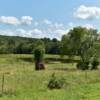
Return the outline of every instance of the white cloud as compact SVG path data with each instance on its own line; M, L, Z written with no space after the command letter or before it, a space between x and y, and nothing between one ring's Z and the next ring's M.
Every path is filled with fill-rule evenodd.
M47 19L46 19L42 21L44 22L42 23L49 25L53 23L49 20Z
M0 16L0 23L12 25L16 25L27 24L28 25L32 23L33 19L32 17L28 16L22 16L19 20L17 17L11 16Z
M100 17L100 8L98 7L93 6L89 6L81 5L81 7L80 5L76 11L75 11L74 15L76 18L85 19L83 20L90 19L95 19L93 18L99 19Z
M43 36L43 34L42 30L36 28L34 29L27 30L21 29L17 29L15 34L19 36L28 37L39 38Z
M42 34L42 31L38 29L37 29L30 30L30 33L32 33L35 34L33 33Z
M53 27L54 26L56 28L62 28L63 26L63 24L59 23L54 23Z
M16 17L10 16L0 16L0 22L6 24L15 25L19 25L20 23L20 22Z
M56 38L60 40L62 36L62 35L67 34L67 32L70 30L57 29L53 30L55 29L49 29L49 28L45 30L40 29L36 28L27 30L27 29L20 28L15 30L7 29L3 30L2 28L0 31L0 35L14 36L28 37L35 38L42 38L47 37L52 38Z
M27 24L28 25L32 24L33 18L29 16L22 16L21 19L21 23L23 24Z
M56 37L54 38L61 39L61 36L65 34L68 34L66 33L70 30L61 30L63 29L51 30L53 29L41 30L36 28L34 29L27 30L21 29L17 29L15 33L13 33L19 36L26 37L40 38L47 37L52 38Z
M92 29L90 28L95 29L95 26L91 24L86 24L82 26L87 28L88 29Z
M0 35L13 36L17 36L13 30L5 29L7 30L0 29Z
M60 39L62 35L67 33L66 26L64 24L56 22L48 21L50 20L45 20L39 21L33 20L33 18L29 16L23 16L20 18L15 17L11 16L2 16L5 18L1 18L0 23L8 24L13 25L19 25L19 26L14 28L8 29L7 30L5 26L5 29L1 29L0 31L0 35L17 36L25 37L40 38L47 37L51 38L55 38ZM27 28L23 26L20 25L24 25L23 24L27 25L25 24L30 25L30 23L33 28L31 29L27 29L32 27L27 27Z
M57 29L55 30L51 30L51 34L49 33L50 34L49 37L51 36L51 38L55 38L54 37L60 40L61 40L62 35L67 34L69 30L63 29Z
M53 32L59 34L63 35L67 33L69 31L67 30L57 29L59 30L56 30Z
M26 30L23 29L18 29L16 30L17 33L20 33L15 35L22 35L26 33ZM21 34L20 34L21 33Z

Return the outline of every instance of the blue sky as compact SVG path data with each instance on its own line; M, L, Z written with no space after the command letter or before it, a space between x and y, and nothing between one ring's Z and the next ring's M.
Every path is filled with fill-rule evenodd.
M0 34L3 35L16 35L20 36L38 38L47 37L52 38L56 38L60 39L62 35L68 32L69 30L70 29L76 26L81 26L79 25L89 28L97 28L99 31L100 23L100 1L98 0L0 0Z

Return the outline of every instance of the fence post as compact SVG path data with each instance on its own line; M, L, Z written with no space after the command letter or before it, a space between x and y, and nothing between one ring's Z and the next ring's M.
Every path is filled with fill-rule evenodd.
M3 72L2 79L2 95L4 92L4 77L5 79L4 74Z

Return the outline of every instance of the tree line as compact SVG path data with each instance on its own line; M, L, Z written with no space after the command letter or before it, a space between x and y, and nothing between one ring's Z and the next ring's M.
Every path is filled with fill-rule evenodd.
M56 38L52 39L46 38L39 39L33 38L29 38L14 36L4 36L0 35L0 54L8 54L12 53L17 54L33 54L34 50L37 45L42 43L43 44L45 48L45 52L48 54L60 54L60 40L59 42Z

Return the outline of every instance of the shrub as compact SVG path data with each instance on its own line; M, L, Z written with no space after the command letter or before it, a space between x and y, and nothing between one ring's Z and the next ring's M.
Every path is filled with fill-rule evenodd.
M77 69L84 70L88 70L89 68L89 61L84 61L86 62L79 61L77 64Z
M34 51L34 56L35 64L35 68L36 70L40 70L45 69L44 60L45 49L41 46L38 46Z
M55 73L53 73L50 80L49 79L48 88L51 89L60 89L64 86L65 80L64 78L57 78L55 75Z
M99 61L96 59L94 59L91 64L92 65L91 69L94 70L94 69L98 69Z
M44 58L45 51L43 47L41 46L37 46L39 47L35 48L34 53L34 57L35 61L42 61Z

